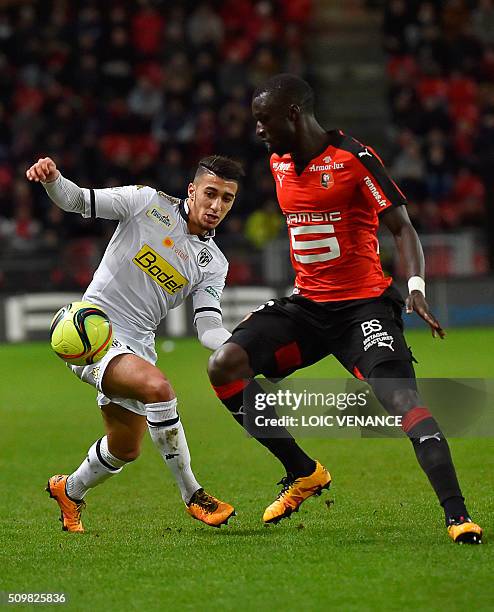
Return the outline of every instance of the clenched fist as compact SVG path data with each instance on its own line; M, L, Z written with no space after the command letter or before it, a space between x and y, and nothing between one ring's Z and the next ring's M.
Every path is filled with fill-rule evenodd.
M47 157L45 158L41 158L26 171L26 176L28 180L38 182L40 181L45 182L51 182L57 179L60 173L57 169L55 162L51 158Z

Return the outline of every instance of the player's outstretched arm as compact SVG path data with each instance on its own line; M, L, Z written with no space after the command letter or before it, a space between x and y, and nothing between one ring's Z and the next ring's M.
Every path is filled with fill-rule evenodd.
M380 218L393 234L401 258L405 265L408 281L409 294L406 300L406 312L410 313L414 311L425 321L429 324L434 338L437 334L440 338L445 338L445 333L440 324L430 310L425 298L425 262L421 243L404 206L399 206L387 210Z
M83 190L73 182L63 177L57 167L54 161L49 157L41 158L26 171L26 176L28 180L35 182L41 182L51 200L61 209L68 212L72 212L83 213L85 208Z
M41 158L26 171L26 176L29 181L41 182L51 200L64 211L80 213L84 218L100 218L116 220L121 220L135 214L137 210L145 206L156 191L150 188L142 188L134 185L115 188L93 189L82 188L63 176L58 169L54 161L50 157ZM139 189L139 198L135 195Z

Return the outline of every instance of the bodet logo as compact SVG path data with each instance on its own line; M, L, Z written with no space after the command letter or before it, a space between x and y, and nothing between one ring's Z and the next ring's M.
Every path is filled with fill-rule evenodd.
M189 281L184 277L172 266L163 258L150 247L148 245L144 245L133 259L134 263L149 276L169 294L173 295L182 289Z

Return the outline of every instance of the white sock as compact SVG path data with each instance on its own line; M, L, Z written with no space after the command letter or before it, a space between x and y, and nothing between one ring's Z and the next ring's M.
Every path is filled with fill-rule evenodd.
M76 471L71 474L67 479L66 490L67 494L73 499L78 500L83 499L88 490L96 486L110 477L119 473L126 462L115 457L109 452L107 436L104 436L92 445L89 450L86 458Z
M197 481L192 471L190 454L186 439L184 430L177 411L177 398L166 402L146 404L148 429L154 443L173 475L180 490L183 501L187 504L193 495L201 486Z

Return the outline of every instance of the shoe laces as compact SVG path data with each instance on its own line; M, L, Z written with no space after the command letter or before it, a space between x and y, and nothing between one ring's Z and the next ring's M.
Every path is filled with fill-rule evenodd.
M74 502L76 505L76 515L78 520L80 520L82 511L86 506L86 502L83 500L79 501L81 502Z
M287 474L287 476L283 477L277 484L282 486L282 488L277 497L277 499L284 497L284 496L292 486L294 483L296 479L293 474Z
M190 505L194 504L200 506L204 511L208 513L212 513L216 511L218 507L217 501L210 495L201 489L195 492L189 504Z
M464 523L471 523L472 519L467 515L460 515L458 516L452 516L448 517L447 522L447 526L448 526L457 525L455 526L461 525Z
M75 510L75 516L65 514L62 510L60 520L63 524L72 525L76 525L81 523L81 515L82 511L86 506L84 499L79 502L74 502L76 507Z

